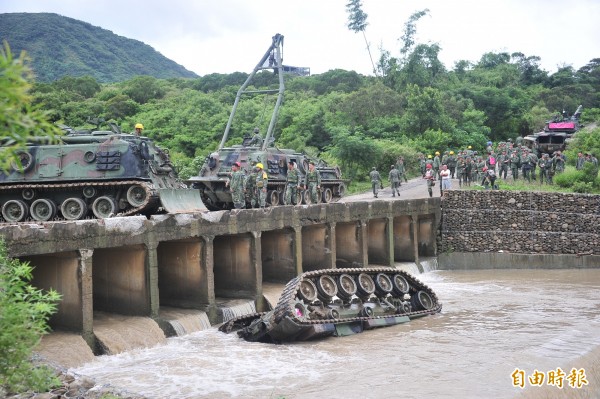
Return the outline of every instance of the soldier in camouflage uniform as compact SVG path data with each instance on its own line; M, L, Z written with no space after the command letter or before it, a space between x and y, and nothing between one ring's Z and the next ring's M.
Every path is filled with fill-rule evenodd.
M455 173L457 164L457 160L455 157L454 151L450 151L446 163L451 173L451 178L454 179L455 177Z
M306 175L304 185L306 189L310 194L312 203L314 204L318 203L318 199L319 191L321 187L321 177L320 172L316 169L313 161L309 161L309 170Z
M463 180L464 182L466 178L464 170L465 170L465 161L463 157L459 155L456 162L456 175L458 179L459 187L462 187Z
M256 188L256 167L254 166L248 173L245 177L245 194L247 206L250 208L256 207L258 200L258 194Z
M497 157L498 170L498 174L500 178L507 179L507 176L510 164L510 156L508 155L506 150L502 150L502 151L501 155Z
M551 179L548 174L552 166L552 163L547 153L544 153L537 163L540 169L539 175L540 179L540 184L544 184L545 179L547 183L547 184L551 184Z
M420 172L422 175L422 177L424 177L426 172L426 166L427 162L423 153L419 154L419 158L418 159Z
M435 152L435 156L433 159L432 163L432 167L436 177L437 178L439 179L439 171L441 167L440 153L439 152Z
M268 177L267 173L263 169L264 167L262 163L257 163L255 167L256 167L257 171L255 175L255 179L256 191L258 195L258 204L261 208L265 208L266 204L267 190Z
M398 196L400 196L399 188L400 186L400 175L398 170L395 165L391 165L391 170L390 170L388 178L391 186L392 192L392 196L395 197L397 192Z
M245 207L245 203L244 192L245 189L244 184L244 174L241 170L241 166L239 162L235 162L232 166L232 170L230 180L227 181L226 184L230 189L232 194L232 198L234 205L236 209L241 209Z
M405 182L407 182L406 169L404 162L404 158L400 157L397 162L396 168L398 171L400 177L399 178L399 182L400 180L399 186L401 186L401 181L404 179Z
M376 167L373 167L371 172L370 172L369 176L371 180L373 193L375 198L377 198L379 189L383 187L382 181L379 173L376 169Z
M294 161L288 161L288 167L286 183L286 187L284 199L284 204L289 205L296 201L298 197L298 193L300 188L300 175L298 171L295 167Z
M517 180L518 179L519 169L521 165L520 162L520 158L518 153L517 150L513 150L510 156L510 166L513 180Z
M556 151L553 158L552 157L553 168L553 172L557 174L560 173L564 172L565 166L565 160L561 152L560 151Z

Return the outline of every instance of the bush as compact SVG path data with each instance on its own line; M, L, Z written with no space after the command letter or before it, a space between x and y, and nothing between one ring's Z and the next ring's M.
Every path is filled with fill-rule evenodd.
M8 257L4 242L0 241L0 397L4 393L21 392L32 390L39 392L60 384L50 367L34 365L31 360L32 350L39 341L41 337L48 329L47 322L50 315L56 311L56 304L60 299L60 295L54 290L45 293L28 284L32 278L32 268L29 264Z

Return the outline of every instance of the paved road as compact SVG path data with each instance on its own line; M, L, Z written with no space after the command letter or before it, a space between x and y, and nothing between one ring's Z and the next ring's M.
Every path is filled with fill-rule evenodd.
M407 183L403 182L400 188L400 196L392 197L392 193L389 184L386 185L384 189L379 191L378 198L374 198L371 191L363 193L346 196L339 200L339 202L347 202L360 200L377 201L387 201L401 199L411 199L428 198L428 194L426 182L424 179L420 178L409 179ZM436 182L436 185L433 190L433 195L440 197L439 182ZM453 179L452 183L458 185L458 181Z

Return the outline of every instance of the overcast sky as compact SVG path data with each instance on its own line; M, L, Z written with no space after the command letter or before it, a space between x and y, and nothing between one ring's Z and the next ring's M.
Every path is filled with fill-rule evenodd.
M311 68L312 75L338 68L372 75L371 64L362 34L350 31L347 27L348 16L345 6L349 0L298 0L294 1L252 0L92 0L0 0L0 12L51 12L84 21L129 38L136 39L148 44L167 57L200 75L212 73L250 72L271 44L271 38L276 32L284 35L283 64ZM478 61L485 52L521 52L528 56L541 56L541 67L552 74L559 66L570 65L577 70L594 58L600 58L600 0L362 0L363 11L368 13L366 35L376 59L381 47L398 57L405 22L415 12L428 8L430 13L417 22L417 43L437 43L441 46L440 59L450 70L458 60Z

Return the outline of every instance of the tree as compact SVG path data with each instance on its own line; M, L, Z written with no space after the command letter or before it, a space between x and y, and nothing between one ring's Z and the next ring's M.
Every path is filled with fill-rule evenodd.
M424 16L429 13L429 9L424 9L416 12L411 15L408 20L405 24L404 32L400 40L403 42L403 46L400 51L401 54L406 57L409 53L415 43L414 38L416 34L416 22Z
M368 15L362 10L362 4L360 0L351 0L345 5L349 15L348 24L348 28L355 33L362 32L364 37L367 49L372 65L374 74L377 75L377 72L370 49L370 45L366 37L365 31L367 24L368 26L367 19Z
M53 140L60 134L60 129L47 121L48 112L31 105L32 99L30 92L31 86L30 82L33 78L32 72L26 64L28 59L24 51L18 58L14 58L10 50L8 43L4 42L4 46L0 51L0 127L2 131L0 159L0 169L7 170L12 162L20 168L20 159L18 155L32 136L46 136Z
M60 383L50 368L34 366L30 360L32 350L39 341L41 336L48 331L47 320L56 310L56 303L60 300L60 296L54 289L46 293L28 284L32 278L32 267L28 264L8 257L4 242L0 240L0 396L3 390L10 393L17 393L32 389L36 391L44 391Z

